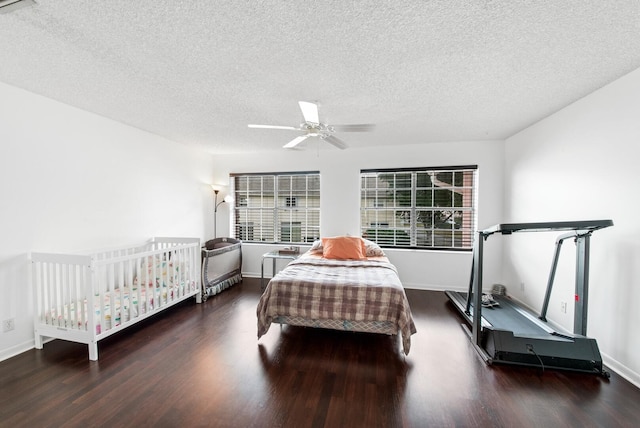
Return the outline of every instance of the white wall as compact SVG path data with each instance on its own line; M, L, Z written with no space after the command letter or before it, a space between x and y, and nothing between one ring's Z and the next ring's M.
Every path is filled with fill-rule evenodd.
M505 220L515 222L602 219L613 219L614 227L594 232L591 238L591 257L588 335L597 339L606 364L640 386L640 336L636 329L640 322L640 224L636 211L640 205L638 198L638 157L640 145L640 68L570 106L508 139L505 146ZM533 308L540 309L552 256L555 234L543 233L504 237L504 276L507 287L517 297ZM569 331L573 331L573 310L575 245L566 242L562 248L561 262L549 309L549 318ZM560 309L562 301L569 302L569 311L562 313ZM520 281L525 283L524 292L520 288Z
M212 201L211 184L212 159L186 147L145 132L10 86L0 83L0 195L2 207L0 214L0 320L15 318L16 330L4 333L0 330L0 360L33 347L32 294L29 287L27 253L32 250L59 252L89 249L140 243L154 236L184 236L204 238L212 235Z
M228 182L229 173L293 171L321 171L321 235L328 236L345 234L360 235L360 170L372 168L423 167L477 164L479 169L479 226L486 227L502 221L502 180L504 157L504 146L502 141L474 142L440 143L344 150L330 149L318 150L312 147L306 151L285 151L247 155L222 155L214 156L216 167L215 182ZM408 288L443 289L466 289L469 279L472 254L464 252L443 252L404 250L387 250L390 260L398 267L403 284ZM261 244L243 244L243 273L247 276L260 276L261 255L275 247ZM500 279L499 259L501 254L500 246L494 246L487 257L486 276L488 285ZM218 212L218 236L229 234L228 206ZM270 265L264 269L269 277L272 271Z

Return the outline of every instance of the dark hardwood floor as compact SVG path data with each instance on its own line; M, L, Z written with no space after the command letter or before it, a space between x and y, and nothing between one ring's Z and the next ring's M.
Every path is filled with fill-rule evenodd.
M57 340L46 344L42 351L32 350L0 363L0 427L92 427L96 426L213 427L539 427L637 427L640 420L640 390L613 372L610 381L594 375L506 366L486 366L477 355L460 325L462 320L441 292L407 290L418 331L412 338L411 354L404 358L397 339L384 336L272 325L266 336L256 340L256 307L259 298L259 280L249 279L197 306L192 300L99 343L99 362L89 362L86 346Z

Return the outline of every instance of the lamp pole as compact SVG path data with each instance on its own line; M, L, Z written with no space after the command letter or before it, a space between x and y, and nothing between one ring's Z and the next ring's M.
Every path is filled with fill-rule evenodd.
M214 189L214 194L215 192L214 199L214 239L217 238L217 212L219 205L220 205L226 202L227 201L223 199L220 203L217 202L217 198L219 191L220 190Z

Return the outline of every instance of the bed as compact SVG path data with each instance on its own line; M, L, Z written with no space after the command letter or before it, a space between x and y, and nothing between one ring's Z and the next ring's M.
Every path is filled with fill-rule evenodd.
M242 281L242 249L240 239L226 238L217 238L207 241L202 249L202 277L203 299L205 302L208 297L217 294L233 285Z
M196 238L155 238L141 244L91 252L67 254L32 252L29 257L32 265L31 280L35 297L34 322L35 347L42 350L45 337L87 344L90 360L98 360L97 342L189 298L195 298L197 302L201 302L200 273L200 241Z
M258 328L258 338L262 337L273 323L361 332L401 335L404 354L410 352L411 336L416 330L404 289L395 268L376 244L358 237L348 237L352 247L361 245L361 253L354 255L349 252L337 254L326 250L329 240L343 237L318 240L311 249L289 264L269 281L261 297L257 308Z

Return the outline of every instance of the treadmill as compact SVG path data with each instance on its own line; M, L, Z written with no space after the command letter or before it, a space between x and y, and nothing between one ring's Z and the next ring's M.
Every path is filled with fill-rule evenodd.
M590 237L593 232L613 225L612 220L590 220L584 221L523 223L498 224L478 232L474 244L471 276L467 293L447 290L446 295L471 326L471 330L464 325L476 350L487 364L499 363L576 371L597 374L609 378L610 374L603 369L602 360L596 340L586 336L588 303L589 257ZM537 316L505 296L492 296L498 304L490 307L482 308L483 272L483 245L492 234L510 235L514 232L565 231L556 240L555 251L542 309ZM574 326L573 334L555 331L547 322L546 315L562 243L572 237L576 245L576 272Z

